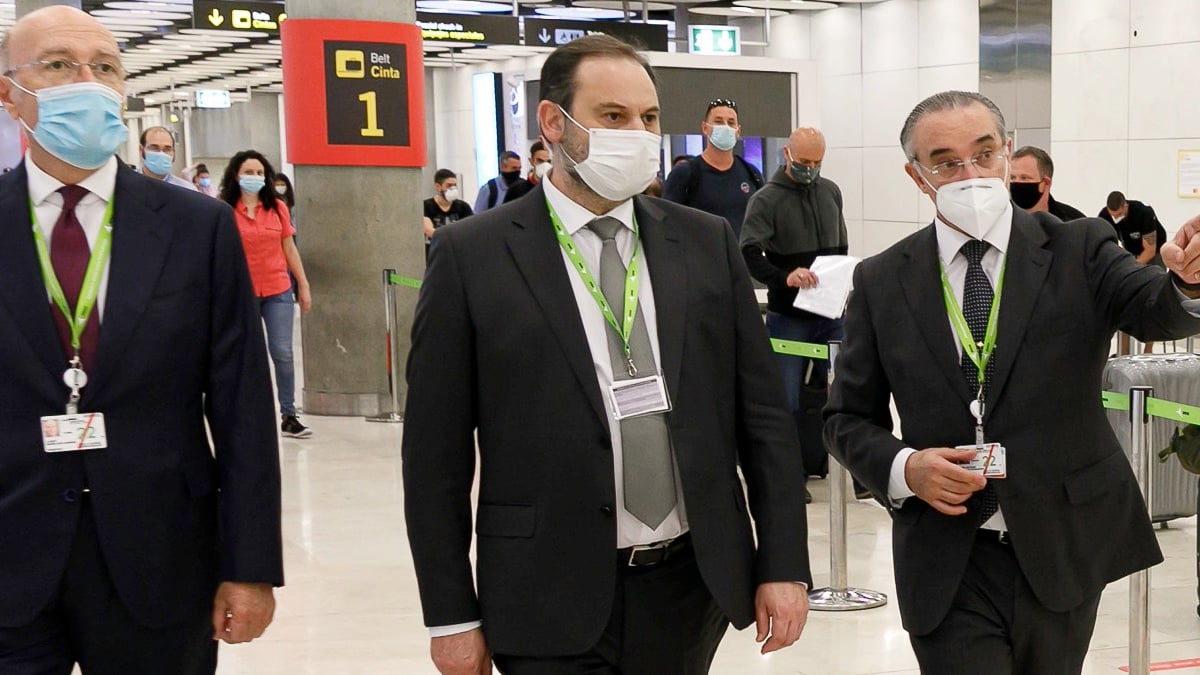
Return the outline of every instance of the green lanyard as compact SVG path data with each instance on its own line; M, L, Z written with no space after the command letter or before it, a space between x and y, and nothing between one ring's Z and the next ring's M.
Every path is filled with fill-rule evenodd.
M91 254L73 316L54 270L46 240L37 220L34 204L30 199L30 213L36 248L44 283L53 300L64 316L71 330L71 344L74 354L72 365L77 368L82 336L98 297L100 283L112 250L112 226L113 200L110 199L105 210L104 220Z
M632 361L630 340L637 311L640 278L638 274L640 243L637 238L638 229L635 217L633 224L635 236L635 247L626 271L624 308L622 324L618 323L610 305L575 244L552 205L547 199L547 204L558 242L582 281L593 297L607 323L617 334L621 340L629 374L633 378L638 372Z
M982 388L985 378L986 367L994 351L998 330L998 318L1006 264L1006 255L1001 265L983 342L976 342L962 311L959 306L947 277L944 266L939 259L939 267L947 311L964 352L978 368L978 380Z

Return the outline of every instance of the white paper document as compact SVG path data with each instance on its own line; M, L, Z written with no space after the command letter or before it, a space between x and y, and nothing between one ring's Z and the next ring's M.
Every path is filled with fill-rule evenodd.
M854 269L862 261L856 257L844 255L833 255L829 256L818 256L809 269L818 277L818 285L814 288L798 290L794 304L796 308L834 319L842 317L851 288Z

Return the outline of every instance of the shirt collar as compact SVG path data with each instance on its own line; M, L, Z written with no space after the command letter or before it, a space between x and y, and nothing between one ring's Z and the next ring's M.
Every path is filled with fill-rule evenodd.
M935 229L940 259L944 267L949 267L955 256L966 242L972 238L951 227L938 215L935 219ZM983 239L996 249L1002 256L1006 254L1011 234L1013 218L1012 202L1007 206L1007 212L985 235Z
M47 173L33 161L27 150L25 158L29 195L35 205L42 205L47 198L65 185L60 181ZM117 159L111 156L104 164L77 184L106 202L111 201L114 193L117 173Z
M598 215L591 212L568 197L557 188L548 177L540 182L544 187L547 200L554 211L558 216L568 235L573 236L581 229L594 219L604 216L615 218L621 222L626 228L633 232L634 211L632 198L620 203L608 213Z

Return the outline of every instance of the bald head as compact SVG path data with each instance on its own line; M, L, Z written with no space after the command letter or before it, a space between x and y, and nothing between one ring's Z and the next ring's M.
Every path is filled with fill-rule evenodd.
M91 41L101 37L108 43L113 55L119 56L119 49L111 33L94 17L76 8L62 5L55 5L33 11L18 20L0 42L0 56L5 70L42 57L37 54L39 39L49 31L69 39L74 36Z
M819 164L823 159L826 148L824 136L820 130L810 127L802 127L793 131L789 137L788 146L789 151L794 161L811 160Z

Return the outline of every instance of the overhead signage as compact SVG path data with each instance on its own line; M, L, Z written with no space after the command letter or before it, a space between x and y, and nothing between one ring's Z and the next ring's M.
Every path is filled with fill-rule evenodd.
M221 0L193 0L193 27L200 29L277 33L287 17L284 4L280 2Z
M417 16L417 23L420 27L422 40L478 44L503 44L516 45L520 44L518 18L510 16L501 16L442 14L419 12Z
M607 34L629 42L646 51L668 51L668 34L666 25L604 21L570 21L546 19L524 18L525 35L523 44L529 46L558 47L590 34Z
M291 163L314 165L396 166L419 167L425 164L424 89L421 30L414 24L322 19L291 19L283 29L283 63L288 152Z
M689 25L689 51L694 54L709 55L740 55L740 28L735 26L705 25Z
M195 91L195 107L209 109L222 109L231 107L230 91L222 89L199 89Z

